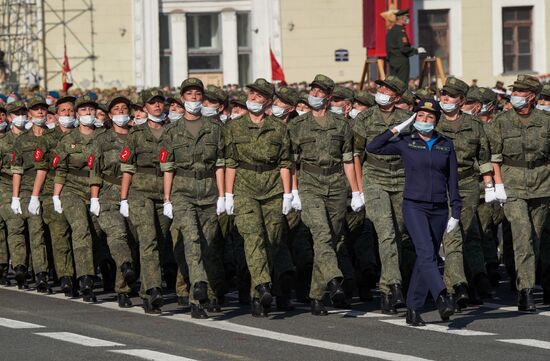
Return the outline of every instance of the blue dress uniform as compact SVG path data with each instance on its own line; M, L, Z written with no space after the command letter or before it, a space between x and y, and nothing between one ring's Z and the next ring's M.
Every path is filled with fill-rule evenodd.
M452 217L459 220L462 205L458 189L457 162L452 141L444 136L434 131L432 139L427 142L422 139L416 130L409 134L399 135L395 137L391 130L387 130L373 139L367 147L368 152L383 155L401 155L405 170L405 178L403 212L405 225L413 241L417 256L407 296L407 305L409 309L416 311L423 307L429 291L435 300L446 287L439 272L437 264L437 256L446 226L448 218L448 194L451 202Z

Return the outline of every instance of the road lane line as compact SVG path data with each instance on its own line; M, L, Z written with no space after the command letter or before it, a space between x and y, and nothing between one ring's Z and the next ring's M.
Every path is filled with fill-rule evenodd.
M197 360L184 357L177 356L165 353L144 349L128 349L124 350L109 350L109 352L128 355L147 360L154 361L197 361Z
M414 327L406 324L406 320L402 319L394 319L390 320L380 320L380 321L398 326L402 326L417 330L430 331L462 336L484 336L497 335L493 333L463 329L452 328L445 326L430 324L426 324L426 326L420 327Z
M533 339L498 339L497 341L501 342L510 343L514 344L527 346L540 348L550 350L550 342Z
M42 333L34 333L37 335L48 337L54 339L59 340L90 347L105 347L126 346L120 343L99 339L90 337L68 332L44 332Z
M27 329L40 328L44 328L45 326L40 325L26 322L20 321L4 318L0 318L0 326L15 329Z

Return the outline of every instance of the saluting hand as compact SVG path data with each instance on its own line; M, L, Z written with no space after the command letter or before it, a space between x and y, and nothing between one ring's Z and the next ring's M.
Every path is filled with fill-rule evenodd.
M394 134L398 134L399 133L408 127L409 127L412 122L414 122L416 115L416 113L409 118L400 124L391 129Z

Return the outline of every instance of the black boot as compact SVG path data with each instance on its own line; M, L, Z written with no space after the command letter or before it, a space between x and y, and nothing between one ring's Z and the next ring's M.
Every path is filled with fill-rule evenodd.
M381 293L380 295L381 303L381 312L384 314L388 314L392 315L397 314L397 310L393 306L391 302L391 297L392 296Z
M67 297L77 297L78 295L76 291L75 283L73 281L72 277L66 276L64 276L60 278L60 286L61 290L65 295Z
M292 311L295 309L291 302L290 297L286 295L282 295L284 296L276 296L276 306L277 310L282 311Z
M136 274L130 262L125 262L120 266L120 270L125 281L128 286L129 284L129 286L134 284L136 280Z
M401 285L399 284L393 284L389 285L390 290L391 298L390 297L391 305L396 309L406 307L405 300L402 291Z
M447 294L447 290L443 290L439 295L437 298L436 303L440 316L443 321L448 321L450 317L454 314L454 305L453 305L451 300Z
M460 283L455 285L454 284L453 288L455 292L453 298L453 299L457 306L460 310L467 307L468 299L468 294L467 287L464 283Z
M0 285L6 286L7 287L11 286L11 282L9 280L7 276L8 272L9 266L8 264L0 264Z
M324 316L328 315L328 312L323 303L322 300L318 300L312 299L310 304L311 308L311 314L317 316Z
M189 306L191 306L191 317L197 319L207 319L208 317L208 315L201 304L195 304L193 303Z
M86 275L81 277L80 277L79 281L80 287L80 291L82 295L83 300L86 302L91 302L93 303L98 302L93 290L94 286L93 276Z
M190 306L189 297L190 296L178 296L177 298L177 302L179 306L188 307Z
M208 286L206 282L201 282L194 283L193 292L193 298L197 301L201 303L207 302L208 298Z
M474 283L475 289L480 298L483 299L490 298L491 296L491 283L489 277L484 273L478 273L474 278Z
M254 317L265 317L268 315L264 313L264 308L258 298L253 298L251 304L251 315Z
M495 288L499 287L500 282L502 278L499 272L499 267L498 263L488 263L486 266L487 273L490 283L493 288Z
M49 287L47 277L47 273L45 272L41 272L36 275L36 289L38 293L46 293L51 292L50 288Z
M536 308L532 289L522 289L519 294L518 297L518 311L531 313L535 313L536 312Z
M341 286L341 281L339 278L335 278L331 280L330 280L327 285L327 290L328 288L330 298L334 306L341 305L345 303L346 299L344 291Z
M147 290L146 293L150 297L143 299L143 306L145 313L154 314L158 314L162 313L161 308L164 303L162 295L161 289L157 287Z
M425 322L421 317L420 313L411 309L407 309L406 318L406 323L412 326L416 327L421 326L426 326Z
M28 289L28 286L26 281L27 275L27 267L23 265L19 265L14 268L15 273L15 278L17 283L18 289Z
M99 266L101 273L103 288L103 292L114 292L116 281L115 282L116 276L116 265L113 260L109 258L101 262Z
M118 306L121 308L129 308L133 305L130 298L128 294L122 293L121 293L117 295L118 302Z
M272 302L272 298L273 298L271 293L270 284L269 283L266 283L256 286L256 290L259 294L259 298L260 302L264 308L270 307Z
M214 298L208 301L207 311L211 313L219 313L222 311L221 308L220 303L219 305L218 299Z

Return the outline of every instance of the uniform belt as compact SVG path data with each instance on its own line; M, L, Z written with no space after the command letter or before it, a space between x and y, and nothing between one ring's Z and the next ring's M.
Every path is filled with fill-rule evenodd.
M197 170L181 169L179 168L175 170L175 175L184 177L193 178L199 180L205 179L208 178L213 178L215 173L213 170Z
M102 179L108 183L109 183L120 186L121 184L121 178L119 178L115 176L108 175L104 175L103 174Z
M544 166L548 164L548 161L540 159L535 161L515 160L508 158L503 158L503 160L502 164L514 167L518 167L522 168L533 169L539 167Z
M395 171L400 170L404 168L402 163L396 164L391 164L381 160L377 159L372 156L368 154L366 154L365 162L370 164L370 165L388 170L393 171Z
M275 164L254 164L243 162L239 162L238 168L240 169L244 169L257 172L271 171L277 169L278 166Z
M137 167L137 173L142 173L152 175L159 177L161 177L163 176L163 172L159 169L161 168L141 167Z
M80 177L84 177L88 178L89 176L89 170L79 169L69 169L68 171L68 175L69 174Z
M301 169L310 173L321 175L328 176L333 174L342 172L342 166L343 165L339 164L329 167L322 167L306 163L302 163L301 165Z
M476 172L475 169L471 168L465 171L461 172L458 173L458 180L462 180L473 176Z

